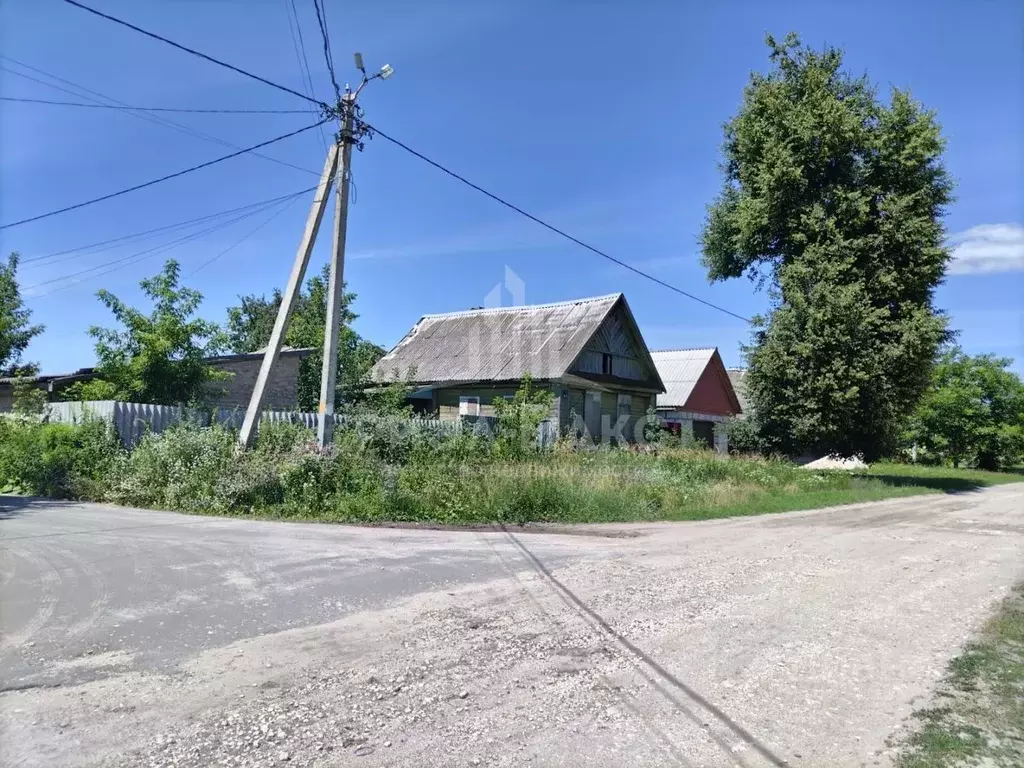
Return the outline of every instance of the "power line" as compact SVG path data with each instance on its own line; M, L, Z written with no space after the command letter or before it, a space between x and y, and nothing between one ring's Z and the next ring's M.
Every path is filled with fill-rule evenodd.
M145 107L127 105L72 102L18 97L0 96L0 100L4 101L62 106L69 106L89 108L100 108L146 112L198 113L199 114L309 114L308 110L243 109L209 109L189 108Z
M251 211L224 222L220 222L206 229L185 235L163 244L151 247L144 250L85 268L78 271L65 274L37 282L26 287L26 290L33 290L42 286L64 281L71 278L87 274L111 266L124 264L126 262L133 262L137 257L155 252L160 252L180 243L189 241L226 227L243 220L260 212L263 208Z
M328 105L311 98L291 88L279 84L178 43L113 16L102 12L74 0L64 0L64 2L152 38L170 45L176 48L270 86L316 104L328 110Z
M116 197L154 185L213 165L283 140L312 129L325 122L330 118L326 118L320 122L277 137L195 166L140 184L119 191L43 214L7 224L0 225L0 230L39 220L80 208Z
M281 214L285 212L294 201L295 197L294 197L281 206L265 220L238 240L203 263L186 275L186 278L193 276L213 263L240 245L259 231L268 225Z
M326 8L321 8L321 3L317 0L313 0L317 19L323 41L324 52L328 70L337 101L340 105L341 99L341 91L336 77L330 43L329 37L329 33L326 21Z
M77 89L84 93L79 93L14 70L0 66L2 70L31 81L95 102L95 106L110 106L96 99L102 99L124 108L128 114L210 142L235 149L242 149L238 145L209 134L198 131L161 115L147 113L109 96L7 56L0 55L0 59L7 61ZM253 155L274 163L318 176L318 172L255 151ZM296 112L304 114L301 110Z
M196 218L86 245L60 251L49 254L22 259L21 264L44 262L48 265L67 260L66 255L72 257L87 251L95 253L115 247L119 244L132 240L143 240L155 234L181 229L252 208L260 208L267 205L291 199L307 193L318 187L314 186L293 193L226 210Z
M676 293L745 322L752 323L751 319L689 293L596 248L537 217L478 185L376 128L364 123L373 133L406 151L453 178L483 194L491 199L570 241L632 272L656 283Z
M220 222L206 229L177 238L167 243L152 247L72 273L42 281L27 287L26 290L33 290L39 287L100 271L82 279L37 295L32 298L41 298L70 288L92 279L96 279L167 251L174 247L220 230L267 210L270 206L264 207L248 212L224 222Z
M313 85L300 22L294 0L284 0L286 13L288 19L290 35L302 78L304 92L310 97L314 97L315 92ZM323 149L326 155L328 150L327 141L322 125L319 132ZM310 111L316 118L316 112L311 105Z

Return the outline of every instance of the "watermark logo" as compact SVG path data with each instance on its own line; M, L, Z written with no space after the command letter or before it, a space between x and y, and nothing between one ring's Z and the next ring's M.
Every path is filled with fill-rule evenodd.
M483 305L486 308L498 308L504 306L521 306L526 304L526 284L509 266L505 264L503 281L495 284L485 297ZM510 305L503 304L503 298L506 293L510 298Z

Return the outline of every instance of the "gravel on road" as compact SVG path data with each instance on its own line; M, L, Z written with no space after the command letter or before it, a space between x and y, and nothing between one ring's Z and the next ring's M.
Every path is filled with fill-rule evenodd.
M971 493L913 498L809 512L697 523L593 526L558 533L414 531L187 517L98 506L0 500L0 630L0 764L16 766L640 766L869 766L890 764L886 740L923 700L952 658L1024 572L1024 485L1008 485Z

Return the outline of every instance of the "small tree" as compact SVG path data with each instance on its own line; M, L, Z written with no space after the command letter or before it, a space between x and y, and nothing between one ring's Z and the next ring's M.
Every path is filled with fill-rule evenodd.
M298 387L298 403L300 410L316 410L319 400L329 268L326 264L321 273L310 278L298 297L284 342L294 348L311 348L315 351L300 363ZM369 370L384 353L382 348L362 338L350 326L357 317L351 310L356 294L344 292L341 304L341 326L339 334L337 383L335 405L357 402L363 398ZM240 305L228 309L228 336L230 349L238 354L252 352L267 345L282 298L281 291L275 290L270 297L251 295L240 297Z
M6 263L0 262L0 376L12 376L31 373L26 366L21 365L22 355L33 338L43 332L44 325L30 325L31 311L25 307L20 292L16 277L17 269L20 258L18 253L12 252L8 257Z
M170 259L159 274L140 282L143 291L153 304L153 310L147 314L129 306L108 291L102 290L97 294L102 303L110 310L121 327L114 329L94 326L88 331L96 341L98 379L69 387L64 394L67 399L115 399L158 404L199 404L205 399L210 382L226 379L227 375L206 363L204 359L224 351L227 339L217 324L194 317L202 298L200 292L179 285L180 268L178 262Z
M540 423L549 416L554 394L550 390L535 388L532 377L528 372L523 377L515 394L510 400L496 399L493 404L497 420L497 436L495 442L495 450L498 454L511 458L521 458L537 448L537 434Z
M964 463L973 463L982 468L993 470L1016 464L1024 459L1024 385L1019 376L1008 370L1011 360L990 355L968 356L957 347L946 351L934 369L932 380L911 420L907 438L921 447L931 456L952 463L956 468Z
M412 384L415 374L415 367L410 367L404 376L400 376L396 370L392 380L385 385L369 390L366 396L365 405L375 414L388 417L407 418L412 416L413 410L408 401L408 397L413 388Z
M24 415L38 415L44 412L47 402L47 392L36 385L31 377L35 372L29 371L16 376L13 385L13 412Z

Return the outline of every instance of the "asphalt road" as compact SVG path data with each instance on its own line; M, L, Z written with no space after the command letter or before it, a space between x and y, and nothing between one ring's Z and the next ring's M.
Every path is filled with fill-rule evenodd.
M700 523L589 527L552 533L398 530L192 517L101 506L0 499L0 764L15 766L92 765L708 765L886 765L886 740L928 695L944 666L1013 584L1024 578L1024 484L976 492L788 514Z

